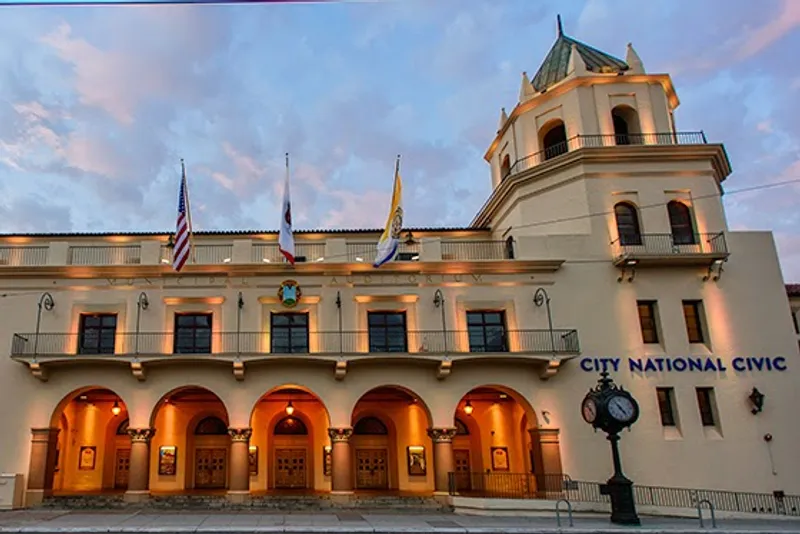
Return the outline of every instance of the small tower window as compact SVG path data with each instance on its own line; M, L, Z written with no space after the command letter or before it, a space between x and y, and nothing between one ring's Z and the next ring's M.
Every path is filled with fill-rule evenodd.
M691 245L696 244L696 237L692 220L692 216L690 208L684 203L676 201L670 201L667 206L673 242L676 245Z
M500 171L501 180L509 176L511 172L510 156L507 154L502 157Z
M543 150L543 160L548 160L568 152L566 130L563 122L559 120L553 122L548 130L542 130L546 133L541 137Z
M626 246L642 245L642 240L637 211L635 207L631 204L626 202L622 202L615 205L614 210L619 239L621 245Z
M636 110L626 105L621 105L615 107L612 111L612 118L616 145L642 144L643 141Z

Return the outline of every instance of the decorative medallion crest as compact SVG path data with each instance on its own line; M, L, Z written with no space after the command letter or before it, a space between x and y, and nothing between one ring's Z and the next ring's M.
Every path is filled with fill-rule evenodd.
M302 293L299 284L293 280L286 280L280 284L278 291L278 296L283 306L291 308L297 305L302 295Z

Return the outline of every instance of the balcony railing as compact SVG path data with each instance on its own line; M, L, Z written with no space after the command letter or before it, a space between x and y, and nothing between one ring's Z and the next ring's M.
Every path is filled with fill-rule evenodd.
M504 241L441 241L442 260L493 260L514 259L513 247Z
M257 243L252 245L251 260L254 263L280 263L285 261L284 257L281 253L279 249L278 243ZM304 243L300 242L295 244L295 257L297 261L314 262L324 260L325 250L325 242Z
M304 355L392 353L431 354L490 354L494 357L500 354L550 354L565 355L576 354L580 352L577 330L568 330L526 330L508 331L505 336L490 343L471 344L468 331L408 331L404 340L399 343L392 339L392 350L378 344L376 339L371 341L368 331L352 331L310 332L306 343L289 348L270 338L269 332L214 332L211 336L210 350L207 346L196 351L176 350L174 333L117 333L105 353L82 349L82 334L76 333L14 334L12 344L11 355L19 357L30 356L97 355L162 355L196 353L209 355L241 354L264 355L289 354Z
M45 246L4 246L0 248L0 265L7 266L42 266L47 265L49 247Z
M137 265L141 263L141 249L140 245L126 245L112 246L104 245L102 246L70 246L68 250L68 259L67 261L69 265L82 265L86 266L91 265Z
M230 263L232 260L233 248L232 244L217 244L213 245L197 244L193 246L188 260L190 264L211 265ZM173 248L165 245L161 250L162 263L172 263L172 258Z
M554 500L564 498L574 502L609 503L609 497L601 491L602 483L572 480L568 475L550 474L538 475L525 473L471 472L456 473L450 472L449 477L449 494L467 497L506 499L543 499ZM635 503L640 506L647 506L696 509L699 500L707 500L713 504L715 511L800 516L800 496L786 495L782 492L763 493L634 485L633 490Z
M632 235L621 237L611 243L615 261L626 260L636 260L648 258L668 258L694 256L705 256L713 258L722 258L727 257L728 251L724 233L709 234L676 235L670 234L650 234Z
M554 144L539 152L518 160L501 174L503 179L537 166L546 161L550 160L574 150L582 148L589 148L640 145L695 145L708 144L704 132L671 132L616 135L617 134L591 135L578 135L560 143Z
M377 242L355 242L353 243L347 243L347 261L352 262L363 262L370 263L374 261L377 251ZM420 258L420 242L412 242L406 243L401 241L399 245L398 254L395 260L402 261L418 261Z

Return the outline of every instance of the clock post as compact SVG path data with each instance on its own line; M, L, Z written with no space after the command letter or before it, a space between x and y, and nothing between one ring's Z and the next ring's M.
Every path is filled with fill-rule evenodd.
M611 522L626 525L639 525L640 521L636 511L633 493L633 483L623 474L619 449L620 431L631 426L639 418L639 406L631 394L615 384L609 376L607 371L603 371L596 387L589 390L582 403L582 414L586 422L606 433L611 446L614 474L601 489L602 493L609 495L611 502Z

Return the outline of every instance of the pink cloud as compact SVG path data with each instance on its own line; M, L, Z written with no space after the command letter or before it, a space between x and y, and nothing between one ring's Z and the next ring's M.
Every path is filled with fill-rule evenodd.
M800 25L800 3L796 0L783 0L783 8L777 18L771 20L762 26L750 32L739 48L738 55L739 59L746 59L757 54L788 33Z

